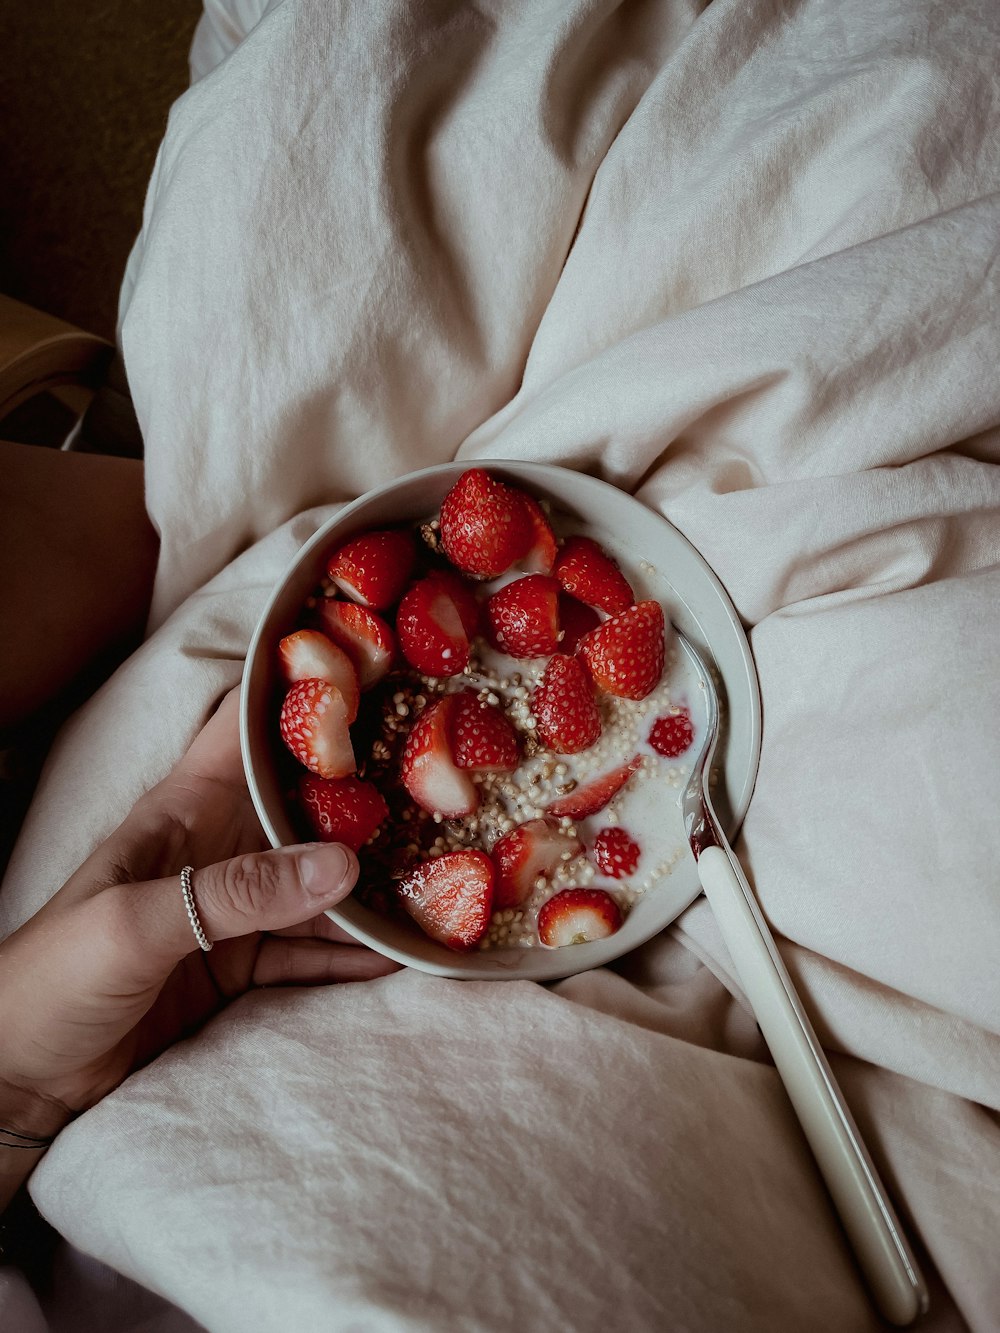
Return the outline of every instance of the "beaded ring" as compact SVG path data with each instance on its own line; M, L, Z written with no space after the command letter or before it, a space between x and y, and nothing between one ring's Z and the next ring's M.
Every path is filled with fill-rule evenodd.
M198 944L203 951L209 952L214 946L205 933L200 921L195 904L192 885L193 867L189 865L182 868L180 874L181 886L184 903L191 926Z

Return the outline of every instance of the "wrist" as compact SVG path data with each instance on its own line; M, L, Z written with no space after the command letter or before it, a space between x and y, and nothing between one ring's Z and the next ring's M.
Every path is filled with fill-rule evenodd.
M40 1141L47 1145L76 1113L59 1099L11 1080L0 1073L0 1127L7 1133L1 1137L9 1144L21 1139Z
M45 1153L52 1140L75 1113L56 1099L39 1092L23 1087L0 1076L0 1213L4 1212L8 1203Z

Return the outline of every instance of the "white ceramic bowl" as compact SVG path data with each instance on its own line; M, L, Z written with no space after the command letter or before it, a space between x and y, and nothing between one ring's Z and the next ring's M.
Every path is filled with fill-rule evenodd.
M735 832L749 803L757 768L760 742L760 705L755 669L743 629L724 588L691 544L663 518L618 489L586 475L546 465L479 459L417 471L371 492L344 508L303 546L273 592L251 641L244 673L241 703L241 742L247 780L262 826L274 847L299 841L283 802L276 759L280 746L274 705L277 643L296 626L303 604L322 579L330 550L363 531L432 517L455 480L471 466L484 467L587 526L587 531L617 558L639 597L657 598L672 621L715 661L726 723L720 750L721 768L717 804L731 834ZM552 980L605 964L645 942L671 922L700 892L696 863L688 850L668 877L636 902L618 933L599 941L553 949L541 947L459 953L445 948L408 925L378 915L351 897L328 914L349 933L382 953L424 971L455 978ZM679 791L664 785L663 801L676 807Z

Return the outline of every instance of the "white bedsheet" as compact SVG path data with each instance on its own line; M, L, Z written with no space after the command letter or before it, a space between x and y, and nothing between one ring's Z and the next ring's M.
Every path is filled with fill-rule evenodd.
M122 345L147 448L148 504L163 538L150 639L59 738L0 898L4 930L33 912L179 753L232 683L270 583L330 508L403 471L453 458L530 458L599 473L665 514L703 551L751 627L766 718L760 776L739 849L881 1169L933 1273L935 1329L1000 1326L1000 1005L999 636L1000 574L1000 90L995 71L1000 11L985 0L613 4L596 0L331 7L326 0L283 0L234 46L263 5L211 5L192 89L173 109L123 298ZM172 1301L211 1329L852 1330L876 1326L702 901L625 965L551 986L458 984L406 972L365 987L255 994L137 1076L63 1133L32 1179L38 1207L71 1242Z

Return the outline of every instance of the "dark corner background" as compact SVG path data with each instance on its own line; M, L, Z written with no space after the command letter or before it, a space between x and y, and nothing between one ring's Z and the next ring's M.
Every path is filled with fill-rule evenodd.
M113 339L119 285L129 250L140 225L145 191L170 105L188 84L187 52L201 6L197 0L0 0L0 292L96 333Z
M0 0L0 293L109 339L114 339L118 293L126 260L140 225L145 192L170 106L188 84L187 53L201 7L200 0ZM61 721L105 678L122 654L102 658L56 701L0 737L0 876L4 869L50 740ZM81 407L43 392L3 418L3 439L58 448ZM102 442L97 452L141 456L141 444L124 383L111 385L113 363L83 422L94 416ZM121 448L107 444L109 426L125 440ZM38 1238L38 1227L27 1227L28 1253ZM132 428L138 444L125 437Z

